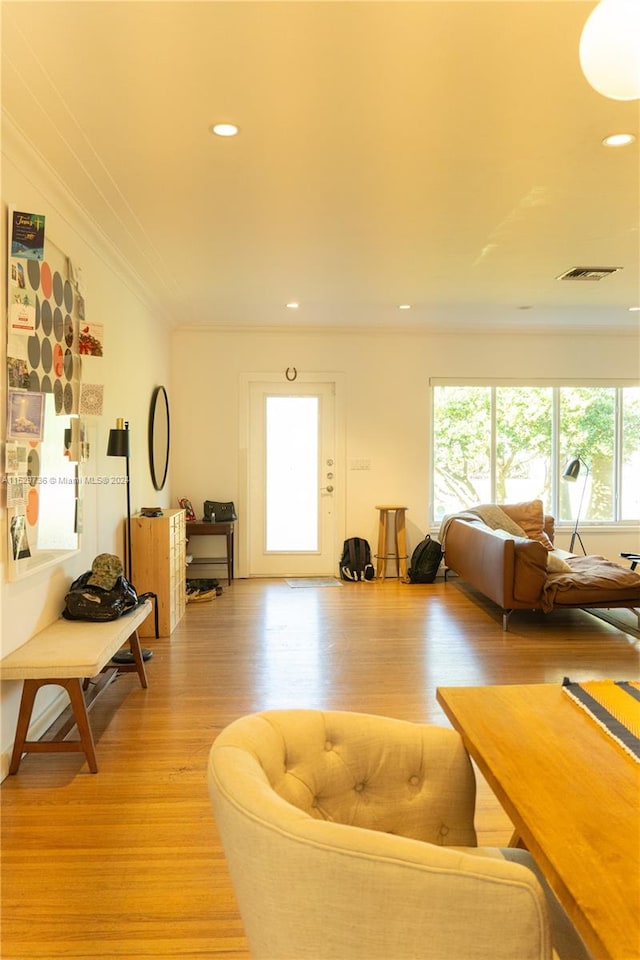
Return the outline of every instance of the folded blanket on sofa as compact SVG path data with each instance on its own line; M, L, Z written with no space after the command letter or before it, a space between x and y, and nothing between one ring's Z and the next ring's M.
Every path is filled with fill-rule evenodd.
M588 556L584 557L568 557L567 562L572 571L548 576L542 592L542 608L545 613L551 611L555 605L582 605L587 606L591 603L602 604L603 597L611 601L612 605L628 601L629 606L640 606L640 575L601 556Z
M446 532L451 521L455 519L461 519L470 522L482 522L491 529L500 529L515 536L526 538L527 536L524 530L503 511L499 506L492 504L482 504L463 511L445 516L442 520L438 538L443 550L445 549Z

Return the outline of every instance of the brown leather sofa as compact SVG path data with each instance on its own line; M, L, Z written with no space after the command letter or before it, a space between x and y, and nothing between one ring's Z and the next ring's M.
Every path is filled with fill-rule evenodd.
M551 565L550 550L553 546L554 519L545 515L542 528L547 537L533 539L530 531L525 538L500 529L493 529L478 518L454 517L448 521L444 543L445 580L450 569L501 608L503 629L507 630L509 615L517 609L540 609L548 612L557 607L625 607L633 609L640 607L640 575L601 557L576 557L563 551L552 551L560 570Z

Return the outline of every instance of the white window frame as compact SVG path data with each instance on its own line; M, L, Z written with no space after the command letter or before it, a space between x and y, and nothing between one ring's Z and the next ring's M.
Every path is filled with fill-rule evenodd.
M476 378L442 378L434 377L429 379L430 486L429 519L434 528L441 522L434 517L435 478L434 473L435 426L434 417L433 388L442 386L461 387L482 387L491 388L491 420L492 430L490 452L490 467L491 489L495 490L496 475L495 454L496 431L495 426L495 389L500 387L519 388L538 387L555 388L552 412L552 458L551 503L545 506L554 517L559 517L559 483L565 464L561 460L559 445L560 430L558 397L560 388L580 387L606 389L616 389L613 478L614 486L613 506L614 518L606 521L595 521L581 520L581 527L634 529L640 526L640 520L620 519L621 495L623 410L620 401L620 389L627 387L640 387L640 381L629 379L598 380L570 378L566 379ZM574 522L567 520L556 520L556 528L561 529L570 529Z

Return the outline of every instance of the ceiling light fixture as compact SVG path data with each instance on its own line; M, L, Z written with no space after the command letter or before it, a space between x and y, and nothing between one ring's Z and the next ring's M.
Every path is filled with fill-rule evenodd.
M403 310L409 310L411 309L411 305L409 304L400 304L398 308L398 309Z
M285 305L289 309L298 309L299 307L299 303L294 301L295 302L290 302Z
M622 133L618 134L615 134L605 137L601 143L606 147L619 147L629 145L635 141L635 136L628 133Z
M640 306L632 306L628 308L629 310L629 312L640 312Z
M233 137L239 133L239 127L230 123L218 123L213 125L211 129L214 134L221 137Z
M579 57L582 70L588 82L597 92L610 99L626 101L640 99L640 3L636 0L600 0L585 23L579 45Z

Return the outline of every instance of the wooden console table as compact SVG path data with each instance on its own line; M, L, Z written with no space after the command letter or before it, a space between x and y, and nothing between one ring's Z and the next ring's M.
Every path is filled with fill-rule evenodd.
M224 536L226 540L226 556L218 556L194 557L191 564L207 564L226 563L227 569L227 581L230 586L234 575L234 522L209 522L187 521L186 526L186 534L187 540L193 536Z

